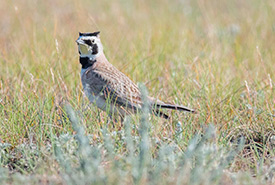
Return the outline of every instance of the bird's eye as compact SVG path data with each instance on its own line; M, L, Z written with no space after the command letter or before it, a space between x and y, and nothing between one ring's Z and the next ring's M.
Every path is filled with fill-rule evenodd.
M92 41L93 45L95 42L94 38Z
M84 40L85 44L89 45L90 47L92 45L91 40Z

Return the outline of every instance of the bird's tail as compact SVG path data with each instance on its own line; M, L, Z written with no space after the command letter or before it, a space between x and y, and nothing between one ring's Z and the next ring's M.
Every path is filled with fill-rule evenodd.
M167 104L164 103L162 104L157 103L155 106L158 108L161 108L170 109L184 111L194 113L195 113L197 112L193 109L183 106L179 105Z

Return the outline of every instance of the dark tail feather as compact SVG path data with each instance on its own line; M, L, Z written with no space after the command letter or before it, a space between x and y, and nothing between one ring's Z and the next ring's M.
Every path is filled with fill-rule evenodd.
M157 116L161 117L165 119L170 119L170 117L164 113L157 109L158 110L153 110L153 113Z
M177 110L189 112L194 113L196 113L196 111L187 107L178 105L166 104L156 104L156 107L159 108L163 108Z

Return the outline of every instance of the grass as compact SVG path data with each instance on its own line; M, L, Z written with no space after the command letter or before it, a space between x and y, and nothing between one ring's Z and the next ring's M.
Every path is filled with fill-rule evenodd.
M266 184L274 182L275 93L274 86L275 36L274 2L270 0L264 1L249 0L183 1L154 0L146 1L130 1L116 0L111 2L106 0L96 1L37 1L31 0L21 1L0 1L0 43L0 180L1 184L90 184L188 184ZM166 112L174 118L169 122L146 113L128 118L122 127L117 124L115 128L107 124L107 114L90 105L83 93L79 75L80 71L76 41L79 32L90 32L100 30L106 56L115 66L130 77L133 81L145 83L150 95L172 103L182 104L200 110L196 115L173 111Z

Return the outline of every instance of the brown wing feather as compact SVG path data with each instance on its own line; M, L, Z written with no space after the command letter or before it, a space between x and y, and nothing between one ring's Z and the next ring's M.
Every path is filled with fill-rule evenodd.
M135 110L141 108L141 98L139 90L137 86L125 75L119 71L113 66L111 64L101 63L101 64L91 68L85 72L85 80L89 85L93 93L97 95L103 94L103 98L106 100L108 99L115 102L116 104L124 106Z

